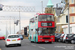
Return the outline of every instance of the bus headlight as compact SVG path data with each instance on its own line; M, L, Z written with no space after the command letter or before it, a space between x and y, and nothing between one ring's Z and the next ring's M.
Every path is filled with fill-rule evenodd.
M41 37L40 39L42 39Z
M52 37L51 39L53 39Z

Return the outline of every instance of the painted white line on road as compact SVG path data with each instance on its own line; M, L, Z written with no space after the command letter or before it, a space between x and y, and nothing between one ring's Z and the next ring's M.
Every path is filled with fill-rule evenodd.
M39 46L38 45L39 48L44 49L46 48Z
M33 45L31 46L35 46L37 45Z
M75 46L74 44L64 44L70 46Z

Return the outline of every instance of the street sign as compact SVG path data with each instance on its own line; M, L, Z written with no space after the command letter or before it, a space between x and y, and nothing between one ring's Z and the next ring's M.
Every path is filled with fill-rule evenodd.
M3 6L4 5L0 4L0 12L2 10Z

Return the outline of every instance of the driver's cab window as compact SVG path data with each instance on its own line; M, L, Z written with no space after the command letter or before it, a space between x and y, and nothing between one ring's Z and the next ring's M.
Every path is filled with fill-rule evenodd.
M34 18L35 22L39 21L38 20L38 16L37 16Z
M30 22L30 23L34 23L35 22L33 17L32 19L31 17Z

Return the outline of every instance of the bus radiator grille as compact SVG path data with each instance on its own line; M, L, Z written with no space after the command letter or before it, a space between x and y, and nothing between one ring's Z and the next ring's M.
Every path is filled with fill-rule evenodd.
M43 37L43 39L50 39L50 37Z

